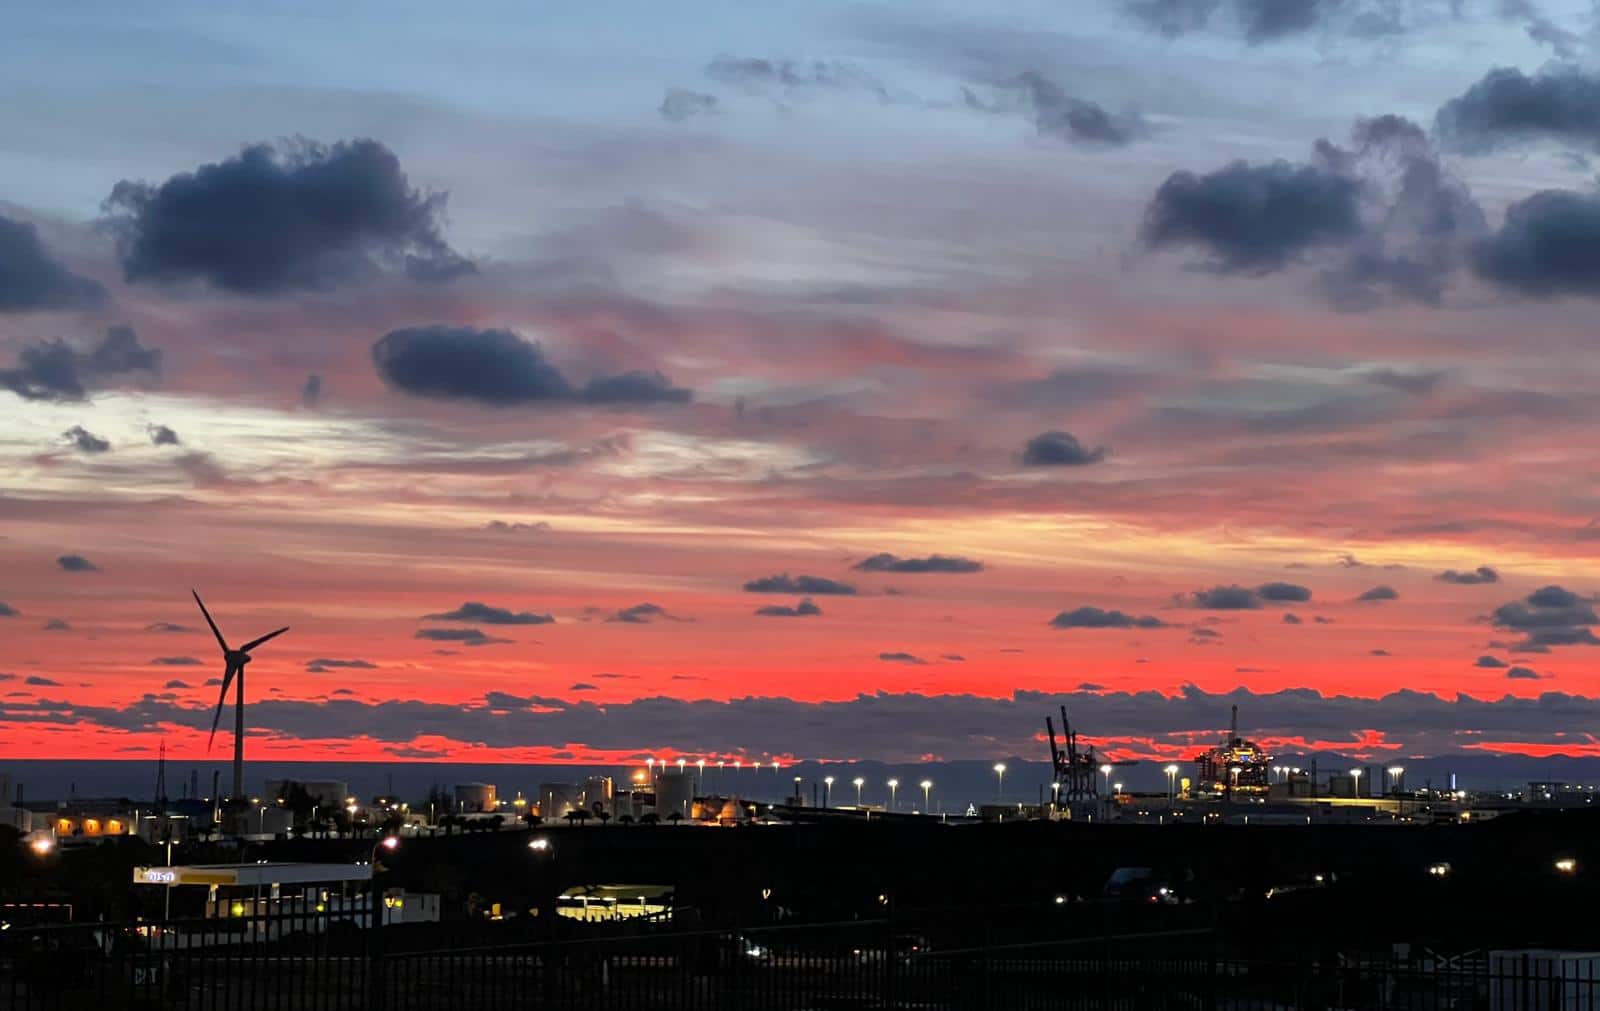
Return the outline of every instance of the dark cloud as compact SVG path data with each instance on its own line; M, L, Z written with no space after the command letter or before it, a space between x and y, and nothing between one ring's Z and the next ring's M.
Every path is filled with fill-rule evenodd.
M105 204L107 222L116 236L125 277L131 283L202 282L225 291L253 295L328 289L390 270L401 270L417 280L444 280L476 269L450 247L440 235L446 195L422 193L411 186L395 155L381 143L367 139L324 145L300 139L280 145L250 144L237 156L172 177L160 185L123 181L115 186Z
M942 659L948 662L966 662L966 659L963 655L950 653L948 654L941 654L941 659Z
M1269 582L1258 587L1256 591L1263 601L1278 602L1306 602L1312 599L1312 591L1306 587L1285 582Z
M161 666L199 666L203 662L190 656L163 656L154 658L150 661L152 665Z
M589 692L598 691L598 686L585 682L577 682L570 686L568 690L575 692Z
M607 618L607 622L634 624L644 624L651 623L658 619L669 619L674 620L665 607L652 603L644 602L617 611Z
M888 89L875 76L855 64L839 60L803 62L785 59L775 60L719 54L704 69L706 76L719 82L757 93L777 89L791 92L804 90L827 89L865 91L884 101L890 101Z
M1508 206L1501 229L1474 247L1473 267L1481 277L1526 296L1541 297L1600 295L1600 195L1561 190L1544 190Z
M180 680L170 680L164 683L163 688L167 690L179 690L192 688L192 686L185 682Z
M1531 680L1537 680L1541 679L1541 675L1536 671L1530 668L1522 666L1515 666L1508 669L1505 673L1506 679Z
M73 427L62 433L62 438L68 441L78 451L87 454L100 454L110 451L112 447L109 441L95 435L80 425Z
M1600 148L1600 76L1575 67L1550 68L1530 77L1515 68L1494 68L1461 95L1443 104L1436 115L1435 130L1446 148L1467 153L1483 153L1512 144L1542 139Z
M682 122L696 116L714 113L718 110L718 100L715 95L675 87L667 89L658 110L662 118L670 122Z
M1600 645L1600 639L1593 634L1592 627L1600 622L1591 600L1557 585L1549 585L1535 591L1523 599L1503 604L1492 613L1490 620L1494 627L1522 633L1524 638L1508 647L1517 652L1548 652L1553 647L1575 645Z
M4 601L0 601L0 617L17 617L21 612Z
M34 225L0 216L0 312L26 312L93 308L105 302L106 291L98 282L75 274L51 256L42 243Z
M1151 615L1133 615L1117 610L1107 610L1092 606L1082 606L1073 610L1060 612L1048 623L1053 627L1063 629L1085 628L1090 629L1154 629L1167 627L1166 623Z
M59 618L52 618L45 622L42 626L43 631L70 631L72 626L66 620Z
M160 446L174 445L181 445L181 439L173 429L164 425L151 425L147 427L147 432L153 445Z
M1063 141L1118 146L1125 144L1144 131L1144 126L1137 117L1113 115L1096 103L1069 95L1058 84L1039 72L1030 70L998 89L997 98L985 102L969 89L964 92L968 107L984 112L997 114L1022 113L1031 119L1039 136Z
M1284 161L1257 166L1239 160L1204 176L1186 171L1174 172L1158 189L1145 213L1141 239L1151 248L1198 247L1212 256L1207 267L1223 273L1263 274L1278 270L1316 247L1345 244L1362 233L1360 182L1321 165L1296 166Z
M804 598L797 604L793 606L783 605L771 605L760 607L754 611L754 615L769 617L798 617L819 616L824 612L809 598Z
M1287 624L1298 625L1303 623L1301 618L1296 613L1288 612L1282 615L1282 623Z
M437 629L427 628L417 630L415 638L433 641L455 642L474 647L495 644L509 643L511 640L489 636L480 629Z
M78 573L100 572L97 566L83 556L75 554L60 555L56 560L59 568L64 571Z
M1202 609L1228 610L1258 609L1261 605L1260 597L1254 589L1236 585L1219 585L1211 588L1190 593L1186 599L1191 606Z
M1510 665L1505 661L1492 655L1485 654L1478 657L1473 665L1480 668L1493 669L1499 669L1508 667Z
M1317 26L1327 14L1339 7L1345 0L1234 0L1235 11L1243 26L1246 37L1251 43L1262 43L1305 32Z
M156 622L145 626L145 632L168 633L189 633L195 631L193 627L167 622Z
M1222 633L1215 628L1207 627L1199 627L1191 630L1190 637L1192 641L1219 639L1222 637Z
M308 408L314 408L319 406L323 391L323 380L321 376L313 373L308 375L301 389L301 399L302 405Z
M134 330L126 326L109 327L102 341L85 351L58 339L31 342L22 348L13 367L0 369L0 386L28 400L76 401L84 399L90 390L113 385L133 374L153 375L160 371L162 351L143 347Z
M1584 40L1581 36L1558 25L1548 17L1530 0L1499 0L1499 15L1504 20L1521 23L1528 38L1534 42L1549 47L1554 55L1561 60L1574 60L1580 56Z
M1206 28L1221 4L1221 0L1123 0L1123 9L1151 30L1168 37L1175 37Z
M377 669L377 665L362 659L315 658L305 662L305 671L312 673L327 673L334 670L345 669Z
M794 595L853 595L857 592L855 587L849 584L821 577L803 575L791 577L787 572L749 581L743 585L744 592L761 593L778 593Z
M1021 455L1021 465L1029 467L1078 466L1099 463L1106 458L1108 451L1103 445L1090 450L1073 435L1064 431L1054 430L1038 435L1028 440Z
M1384 649L1370 649L1369 655L1380 657L1388 657L1392 655L1390 652Z
M1348 34L1362 38L1393 34L1403 30L1396 3L1392 0L1380 0L1368 9L1349 0L1227 0L1226 4L1221 0L1122 0L1122 9L1147 28L1170 38L1217 27L1217 12L1226 10L1234 31L1242 33L1248 44L1259 45L1294 37L1332 25L1339 14L1351 14L1343 27Z
M916 665L923 665L928 662L913 654L906 652L883 652L878 655L879 660L885 662L902 663Z
M372 356L379 375L390 387L418 396L472 401L492 406L512 406L542 403L646 404L686 402L692 398L690 391L675 387L660 373L633 372L593 378L582 388L574 387L554 365L547 361L541 348L509 330L434 325L399 329L387 334L373 345Z
M1406 393L1421 395L1431 392L1447 374L1442 371L1402 371L1390 368L1381 368L1367 371L1361 375L1366 380L1380 386Z
M1488 566L1480 566L1473 570L1465 571L1447 570L1434 577L1438 581L1461 585L1476 585L1498 583L1499 575L1496 570Z
M538 533L550 531L551 527L547 521L525 522L509 522L497 520L487 522L484 529L491 532L500 533Z
M911 573L973 573L982 571L985 567L982 562L958 556L947 556L936 554L925 557L901 557L888 553L879 553L870 556L853 566L856 570L874 572Z
M470 601L449 612L424 615L424 620L439 621L454 621L493 625L540 625L553 623L555 619L551 615L531 612L514 612L505 608L496 607L479 602Z
M1399 598L1398 592L1390 586L1384 585L1377 585L1360 594L1356 599L1361 602L1378 602L1395 600Z
M29 676L24 679L24 685L39 687L62 687L61 682L40 676Z

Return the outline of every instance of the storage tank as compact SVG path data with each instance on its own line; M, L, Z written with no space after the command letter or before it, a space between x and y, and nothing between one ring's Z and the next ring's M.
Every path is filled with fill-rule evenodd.
M669 770L657 773L655 780L656 804L655 811L662 820L667 820L671 814L675 813L686 819L691 816L695 791L695 773L685 770Z
M583 804L592 811L601 810L608 812L613 812L613 803L614 799L612 778L605 776L591 776L586 779L583 790Z
M464 783L455 785L454 790L455 803L457 811L465 813L475 813L494 812L498 807L495 785L482 783Z
M542 783L539 788L539 813L544 820L549 821L563 817L569 812L582 805L582 789L575 784L557 783Z

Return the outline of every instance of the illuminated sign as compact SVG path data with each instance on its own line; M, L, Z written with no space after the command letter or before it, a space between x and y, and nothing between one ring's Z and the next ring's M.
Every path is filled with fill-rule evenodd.
M238 872L230 869L205 869L182 867L134 867L132 877L133 883L171 886L184 885L234 885L238 883Z
M169 869L145 868L136 880L144 883L159 884L173 884L177 882L178 876L176 872Z

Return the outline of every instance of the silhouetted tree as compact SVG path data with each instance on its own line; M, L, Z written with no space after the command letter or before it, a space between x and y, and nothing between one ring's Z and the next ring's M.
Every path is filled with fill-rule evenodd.
M611 819L611 814L603 810L595 812L595 817L599 820L602 826L606 825Z
M660 819L659 815L655 811L650 811L643 814L639 819L639 824L648 824L653 825L659 823Z
M634 817L630 814L624 814L618 816L619 824L628 825L632 825L635 821Z
M528 811L521 816L521 820L525 822L530 828L542 825L543 819L540 815L532 811Z
M675 826L683 820L683 816L681 812L674 810L667 815L667 820Z

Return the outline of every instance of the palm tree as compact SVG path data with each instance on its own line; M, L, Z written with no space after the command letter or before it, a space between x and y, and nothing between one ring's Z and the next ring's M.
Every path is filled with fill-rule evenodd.
M680 811L672 811L667 816L667 820L675 826L682 822L684 816Z
M521 820L525 822L529 828L533 828L542 824L543 820L541 816L533 811L528 811L521 816Z
M625 813L619 816L618 817L619 824L628 825L632 825L635 820L633 816Z
M602 826L606 825L612 817L610 813L603 810L595 812L594 816L599 820Z
M655 811L650 811L643 814L639 819L639 824L649 824L653 825L659 823L660 819L659 815Z

